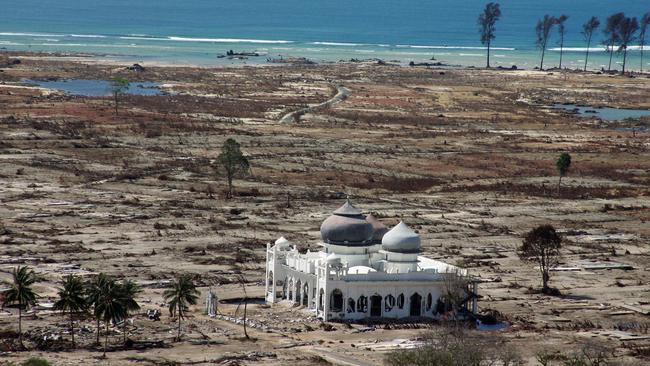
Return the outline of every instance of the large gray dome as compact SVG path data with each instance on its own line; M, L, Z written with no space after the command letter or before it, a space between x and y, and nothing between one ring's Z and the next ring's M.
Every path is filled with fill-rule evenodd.
M420 236L416 233L403 222L401 222L394 227L383 236L382 241L382 248L387 251L398 253L419 253L421 250L421 241Z
M321 237L324 243L349 246L365 246L371 244L374 232L372 223L368 222L363 214L347 200L345 204L333 212L333 214L324 221L321 226Z

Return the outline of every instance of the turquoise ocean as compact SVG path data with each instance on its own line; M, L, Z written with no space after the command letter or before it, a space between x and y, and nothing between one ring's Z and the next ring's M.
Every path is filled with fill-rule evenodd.
M290 57L306 57L318 62L333 62L341 60L378 58L403 63L428 61L432 59L450 64L484 66L486 49L480 43L476 20L487 1L471 0L456 1L440 0L230 0L16 0L4 1L0 9L0 49L87 53L118 60L204 65L265 63L267 58ZM591 16L598 16L603 24L608 15L620 11L638 18L650 10L650 0L615 1L611 0L500 0L502 17L497 26L497 37L493 44L492 66L531 68L539 64L539 52L536 48L534 28L537 20L544 15L568 15L564 62L567 67L580 67L584 62L586 43L580 33L581 25ZM596 70L607 66L608 57L602 44L602 25L592 44L589 67ZM242 60L232 60L216 57L228 50L258 52L263 56ZM559 58L559 47L555 34L545 58L545 68L557 65ZM640 69L639 46L635 43L629 54L628 68ZM623 55L615 55L614 66L619 69ZM646 59L644 69L650 69L650 53Z

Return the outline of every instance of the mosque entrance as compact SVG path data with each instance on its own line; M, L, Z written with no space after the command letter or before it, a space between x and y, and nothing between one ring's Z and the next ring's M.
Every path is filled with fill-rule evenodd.
M410 316L421 316L421 309L422 297L418 293L414 293L410 298Z
M381 317L382 313L382 297L379 295L372 295L370 299L371 304L370 309L370 316L373 317Z

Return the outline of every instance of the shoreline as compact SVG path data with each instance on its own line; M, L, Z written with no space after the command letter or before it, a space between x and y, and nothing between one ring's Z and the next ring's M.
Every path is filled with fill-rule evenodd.
M478 70L491 71L544 73L553 72L566 72L592 74L598 74L621 75L619 70L606 71L598 70L587 70L567 68L560 69L551 66L540 71L537 67L531 68L494 66L489 68L483 66L450 64L435 62L412 63L414 64L392 62L377 58L355 59L323 62L315 61L301 57L288 57L285 62L271 62L267 60L260 62L223 63L205 64L188 61L174 61L148 60L144 61L136 56L118 56L94 53L58 52L28 51L0 50L0 54L9 59L33 60L42 61L66 61L89 65L105 66L128 67L138 64L147 67L172 68L187 68L204 69L262 67L313 66L317 67L343 65L369 65L388 66L404 68L422 68L434 70ZM626 76L650 77L650 67L642 73L633 68L626 71ZM290 58L306 62L289 62Z

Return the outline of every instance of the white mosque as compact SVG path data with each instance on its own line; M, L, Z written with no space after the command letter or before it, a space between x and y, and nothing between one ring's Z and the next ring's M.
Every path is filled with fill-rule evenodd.
M286 301L312 311L322 320L359 320L367 318L403 318L414 317L437 318L448 316L451 307L446 296L453 284L461 283L464 309L475 313L477 309L476 295L477 283L471 279L465 282L456 279L469 279L466 270L435 260L421 256L421 238L402 221L390 230L371 215L366 216L348 201L322 223L320 231L322 251L301 253L297 250L295 245L283 237L267 245L266 274L266 301L271 304Z

